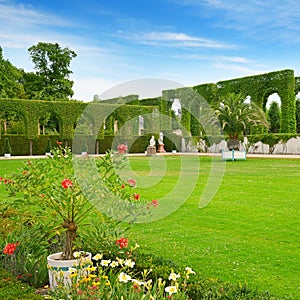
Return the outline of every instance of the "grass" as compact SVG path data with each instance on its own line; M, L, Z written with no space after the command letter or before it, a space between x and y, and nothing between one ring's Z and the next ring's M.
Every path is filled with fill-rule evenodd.
M185 202L177 210L163 218L149 223L135 224L129 233L131 238L139 243L143 250L171 259L183 266L189 266L205 276L213 278L219 278L232 283L247 282L251 288L257 287L261 292L266 290L283 298L286 294L292 299L300 299L300 270L299 266L300 256L300 221L299 217L300 209L300 160L292 159L264 159L258 158L226 163L226 169L221 186L210 204L204 208L199 209L199 201L206 184L210 169L210 159L206 157L200 157L200 172L195 172L195 158L187 159L184 166L178 157L170 156L156 164L154 159L147 157L130 157L130 164L138 183L137 192L141 192L142 196L151 199L159 199L164 209L168 207L166 204L176 200L176 196L186 194L189 190L191 181L199 175L196 186L191 190L191 194ZM13 160L0 160L0 176L17 169L21 162ZM177 195L172 194L178 182L178 174L183 175L180 184L183 190L177 189ZM168 196L170 192L172 197Z
M299 214L300 210L300 175L300 160L282 159L249 159L245 161L227 162L222 184L213 200L207 207L199 209L199 198L204 189L211 161L207 158L202 158L199 180L192 194L184 204L175 212L163 219L154 222L135 225L131 233L131 237L138 241L143 249L157 254L166 256L183 265L191 266L203 275L232 282L248 282L251 287L256 287L261 291L268 290L272 293L281 296L290 295L292 299L300 299L300 270L299 266L300 256L299 246L300 226ZM142 195L152 197L157 193L160 197L172 190L176 170L180 172L179 161L173 158L166 158L169 170L158 184L148 190L141 190ZM134 158L131 162L137 174L144 173L148 166L147 160L139 158ZM190 168L183 169L186 174L187 181L192 175Z

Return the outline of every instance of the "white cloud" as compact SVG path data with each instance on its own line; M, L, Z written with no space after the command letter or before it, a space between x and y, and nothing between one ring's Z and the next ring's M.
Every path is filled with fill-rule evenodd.
M231 56L220 56L218 59L225 61L233 62L238 63L250 63L250 62L247 58L243 57Z
M138 34L126 34L122 33L122 37L133 41L137 43L151 45L169 47L199 48L205 48L226 49L234 49L238 48L236 45L223 43L218 41L201 37L193 36L186 34L187 33L165 32L154 31L146 33Z

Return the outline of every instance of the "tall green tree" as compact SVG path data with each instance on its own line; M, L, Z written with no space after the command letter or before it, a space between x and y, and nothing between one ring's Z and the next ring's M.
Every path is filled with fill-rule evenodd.
M273 101L270 106L267 112L267 116L270 126L269 131L273 133L277 133L280 131L281 117L281 113L280 108L277 102Z
M70 69L70 62L78 55L67 47L62 49L58 43L48 43L40 42L36 45L31 46L28 50L34 64L36 72L34 73L25 74L24 79L24 86L27 93L30 94L32 98L46 100L67 100L75 94L72 89L73 85L73 81L68 78L72 72Z
M224 133L228 135L228 141L227 145L230 150L238 150L240 143L240 138L244 133L247 130L252 126L264 126L268 127L268 124L266 116L262 109L253 103L245 103L245 97L240 94L230 93L221 100L219 106L215 108L215 111L218 116L220 122Z
M3 55L3 51L1 47L0 48L0 98L25 98L25 94L22 82L22 70L12 65L9 61L9 60L4 59Z

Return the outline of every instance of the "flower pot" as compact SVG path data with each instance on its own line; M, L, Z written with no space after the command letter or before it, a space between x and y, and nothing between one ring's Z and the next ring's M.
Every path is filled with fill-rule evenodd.
M72 281L71 283L70 273L69 269L70 267L78 269L78 273L85 271L84 268L92 265L91 258L91 253L86 253L85 256L78 259L66 260L61 260L59 259L62 252L58 252L60 253L55 253L47 257L48 266L49 282L50 289L54 289L58 284L62 284L67 287L71 287Z
M7 158L11 157L11 154L10 153L6 153L3 155Z

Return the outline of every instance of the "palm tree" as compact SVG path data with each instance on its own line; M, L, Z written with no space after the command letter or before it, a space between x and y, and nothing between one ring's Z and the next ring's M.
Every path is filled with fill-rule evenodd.
M219 107L215 109L217 115L220 121L224 133L228 135L228 140L227 145L230 150L239 150L240 141L239 137L244 134L244 132L252 126L258 126L260 125L265 127L269 126L265 113L258 106L253 103L245 103L245 98L242 94L229 93L220 103Z

